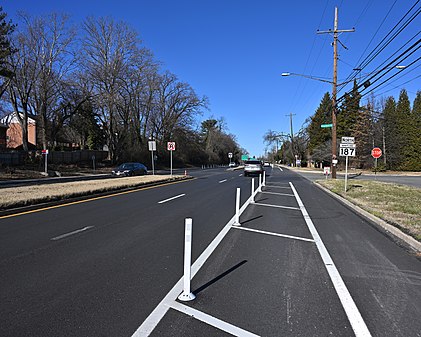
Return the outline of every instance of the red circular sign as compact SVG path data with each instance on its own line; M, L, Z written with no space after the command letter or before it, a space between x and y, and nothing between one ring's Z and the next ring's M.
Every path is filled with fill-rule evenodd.
M371 152L372 157L378 159L376 158L380 158L382 154L382 150L380 148L376 147L377 148L373 148Z

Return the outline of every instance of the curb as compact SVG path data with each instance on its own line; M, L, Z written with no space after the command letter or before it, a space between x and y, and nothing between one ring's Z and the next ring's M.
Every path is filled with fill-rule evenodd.
M398 238L407 244L411 248L417 252L421 254L421 242L418 241L411 236L403 232L397 228L392 225L368 212L356 205L347 200L341 196L333 192L316 182L313 182L314 185L323 190L344 204L364 217L370 220L376 225L380 226L385 232L388 235L394 238Z

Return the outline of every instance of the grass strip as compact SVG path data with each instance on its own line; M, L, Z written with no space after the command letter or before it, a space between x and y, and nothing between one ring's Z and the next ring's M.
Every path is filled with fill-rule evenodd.
M346 194L344 190L344 180L317 180L318 183L363 209L405 232L421 242L421 189L414 187L375 181L366 181L360 180L357 182L348 182L348 188Z

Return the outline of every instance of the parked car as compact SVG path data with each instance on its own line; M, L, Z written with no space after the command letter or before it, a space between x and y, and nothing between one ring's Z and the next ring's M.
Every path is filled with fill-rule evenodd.
M127 176L142 175L147 174L147 170L146 166L140 163L124 163L112 170L112 175L117 176Z
M269 167L272 165L268 162L264 162L264 167Z
M230 162L229 165L229 167L236 167L237 166L235 162Z
M253 174L260 175L258 174L263 174L263 171L264 169L262 164L261 161L257 160L246 160L244 164L244 175L247 176Z

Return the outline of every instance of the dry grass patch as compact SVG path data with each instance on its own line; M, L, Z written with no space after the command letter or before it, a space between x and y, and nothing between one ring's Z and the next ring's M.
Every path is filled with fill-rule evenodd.
M421 189L413 187L375 181L348 181L348 190L346 194L344 191L344 180L319 180L317 182L374 215L398 227L421 242Z
M127 177L97 180L47 184L6 188L2 189L0 199L0 208L3 209L17 206L21 206L56 200L61 200L79 196L127 188L141 186L150 183L161 181L173 181L183 179L185 176L177 176L161 175L159 176L145 176Z

